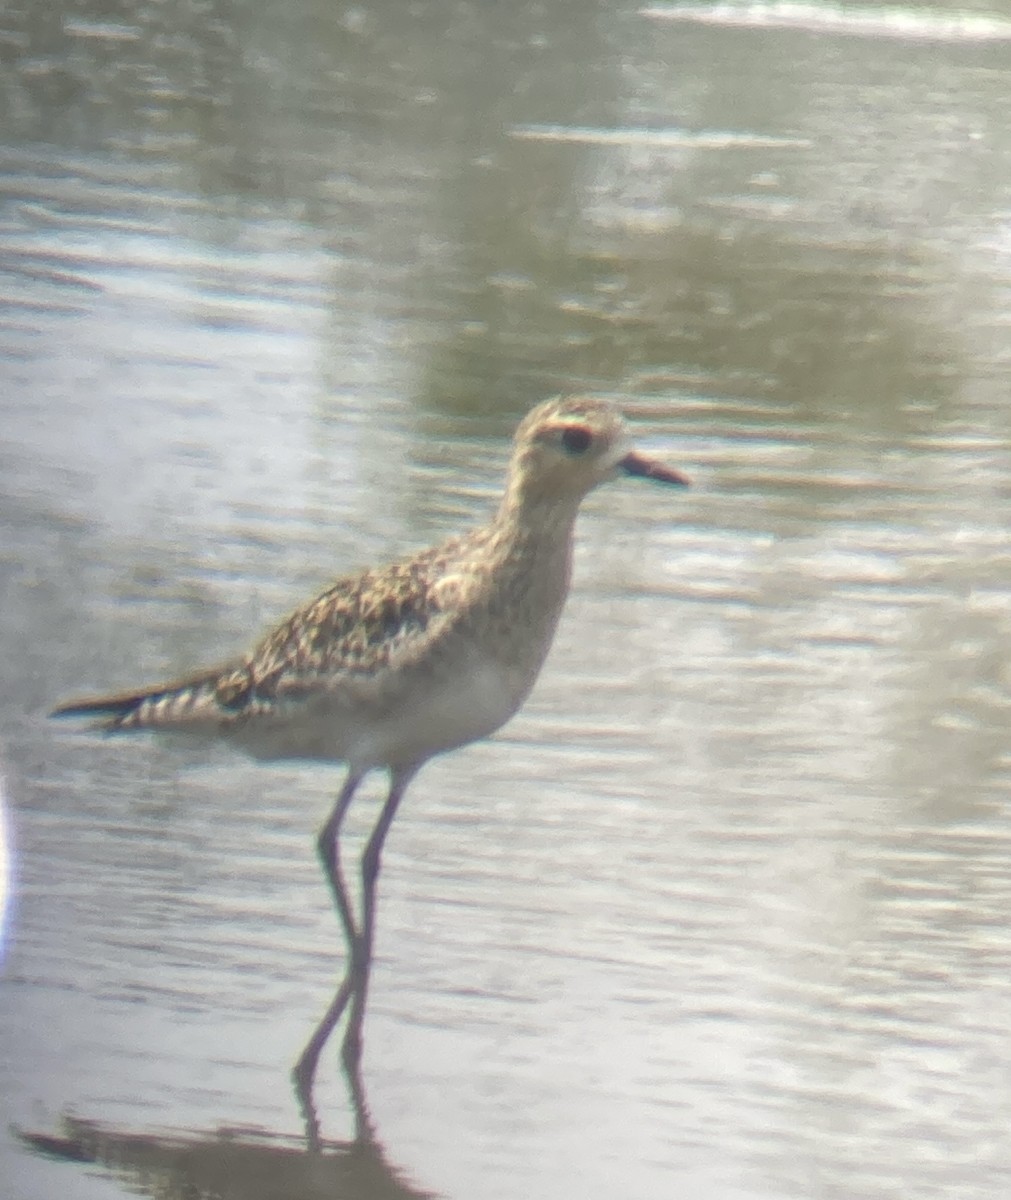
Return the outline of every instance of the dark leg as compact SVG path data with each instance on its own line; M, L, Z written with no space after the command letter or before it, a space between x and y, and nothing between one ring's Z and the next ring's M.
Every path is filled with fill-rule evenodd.
M354 1095L361 1095L360 1066L362 1047L362 1032L372 959L376 904L376 890L384 842L406 788L418 768L391 770L389 793L365 848L361 861L362 883L362 924L356 944L352 967L354 982L350 998L351 1008L342 1048L342 1058L346 1075ZM359 1137L368 1136L367 1114L356 1111Z
M340 862L339 836L341 825L363 776L350 771L332 811L318 835L317 847L334 899L347 945L347 960L344 977L334 997L295 1065L292 1075L296 1094L305 1124L307 1143L310 1150L319 1150L319 1123L312 1097L314 1079L320 1054L350 999L354 984L359 937Z
M349 773L329 817L321 829L317 839L317 852L320 859L332 893L348 946L349 957L358 933L341 865L340 848L340 828L363 776L359 774Z

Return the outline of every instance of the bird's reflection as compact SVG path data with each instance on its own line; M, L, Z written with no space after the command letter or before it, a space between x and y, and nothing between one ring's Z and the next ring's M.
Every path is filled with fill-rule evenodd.
M123 1178L131 1191L147 1191L161 1200L191 1200L195 1196L227 1197L232 1200L432 1200L436 1194L416 1189L388 1160L369 1111L358 1057L343 1057L342 1066L354 1107L354 1141L322 1140L311 1090L302 1098L307 1137L273 1134L257 1129L221 1128L212 1133L193 1131L148 1134L118 1129L102 1122L65 1115L59 1134L17 1130L20 1140L36 1152L67 1161L96 1164ZM328 1034L350 1003L354 1006L357 989L367 987L367 967L364 978L351 971L335 995L322 1025ZM354 1036L361 1041L361 1014L351 1010L358 1023Z
M131 1193L147 1193L161 1200L189 1200L196 1196L228 1197L232 1200L434 1200L434 1194L414 1188L387 1160L376 1139L349 1143L321 1142L318 1153L306 1152L302 1140L242 1130L221 1130L216 1133L145 1134L118 1130L106 1124L65 1116L59 1134L19 1131L20 1140L36 1152L63 1160L99 1165L122 1180Z

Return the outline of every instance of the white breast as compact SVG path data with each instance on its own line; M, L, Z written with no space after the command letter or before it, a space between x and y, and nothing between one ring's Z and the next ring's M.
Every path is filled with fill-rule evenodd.
M350 683L330 694L324 689L318 695L235 728L230 735L234 744L259 760L302 759L349 763L355 770L423 762L427 758L491 734L513 715L529 689L529 679L520 671L506 668L476 651L433 673L423 668L399 680L362 680L358 687Z
M527 689L515 673L488 659L476 656L449 674L441 674L428 683L415 686L389 712L362 731L358 744L349 754L349 758L368 765L416 762L489 735L506 722L520 705Z

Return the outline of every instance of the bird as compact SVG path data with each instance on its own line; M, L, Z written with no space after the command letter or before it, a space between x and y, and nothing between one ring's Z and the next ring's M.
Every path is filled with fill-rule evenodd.
M516 429L502 500L487 523L382 567L343 576L273 629L244 657L169 683L60 704L51 716L93 718L93 727L114 734L150 731L225 743L260 761L307 760L345 766L343 784L317 838L317 849L341 926L346 948L344 978L293 1068L292 1076L310 1150L319 1150L319 1122L312 1096L321 1051L347 1009L341 1060L355 1100L359 1138L369 1133L360 1078L362 1035L375 931L376 891L384 842L406 790L421 767L433 757L488 736L508 721L527 698L548 652L570 585L574 524L581 501L595 487L621 474L683 487L689 482L682 473L633 449L622 411L604 398L576 395L550 399L529 410ZM389 788L360 858L360 914L345 880L340 849L341 825L366 774L385 771Z

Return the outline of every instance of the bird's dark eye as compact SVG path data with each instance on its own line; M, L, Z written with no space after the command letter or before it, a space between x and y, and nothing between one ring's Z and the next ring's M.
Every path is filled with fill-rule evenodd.
M589 430L580 426L569 426L562 431L561 438L561 443L564 449L571 454L578 455L585 453L592 444L593 438Z

